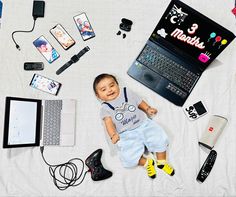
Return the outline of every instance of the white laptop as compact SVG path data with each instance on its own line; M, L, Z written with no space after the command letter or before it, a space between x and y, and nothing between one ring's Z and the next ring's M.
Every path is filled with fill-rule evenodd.
M23 147L34 146L45 146L49 145L58 146L74 146L75 142L75 134L76 100L72 99L54 100L44 100L24 98L14 97L6 97L5 110L4 134L3 141L3 148Z

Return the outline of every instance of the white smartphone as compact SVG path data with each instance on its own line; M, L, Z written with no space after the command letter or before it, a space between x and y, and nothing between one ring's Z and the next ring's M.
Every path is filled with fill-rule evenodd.
M84 41L85 41L94 37L95 37L95 34L93 29L90 23L86 14L87 13L82 13L73 17L77 27Z
M34 74L32 79L30 83L30 86L39 90L55 95L57 95L61 86L61 83L58 82L48 78L40 75L38 74Z
M65 50L69 49L71 47L75 44L75 41L68 33L63 27L61 24L58 24L55 26L51 29L50 28L50 32L53 36Z

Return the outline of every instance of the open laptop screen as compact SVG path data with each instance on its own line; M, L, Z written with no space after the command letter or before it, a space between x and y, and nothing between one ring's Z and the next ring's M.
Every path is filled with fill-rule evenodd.
M5 148L16 147L20 147L38 145L39 141L40 131L40 122L41 104L41 100L29 99L20 98L12 97L6 97L5 114L4 136L4 140L3 147Z
M172 0L151 36L151 38L155 40L160 39L165 42L169 43L171 48L176 50L183 54L185 54L190 57L201 65L205 69L228 45L234 38L234 34L213 21L178 0Z

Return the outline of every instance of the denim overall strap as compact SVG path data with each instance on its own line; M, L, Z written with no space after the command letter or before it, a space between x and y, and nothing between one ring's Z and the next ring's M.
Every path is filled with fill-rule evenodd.
M109 107L113 110L115 110L115 109L110 103L104 102L101 104L105 104L109 106L107 107Z
M127 93L126 88L125 86L124 88L124 94L126 104L128 101Z

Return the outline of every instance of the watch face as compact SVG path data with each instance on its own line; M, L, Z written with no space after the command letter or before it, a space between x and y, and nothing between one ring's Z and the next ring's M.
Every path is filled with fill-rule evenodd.
M76 56L78 55L75 55L71 57L72 62L74 63L78 61L80 59Z

